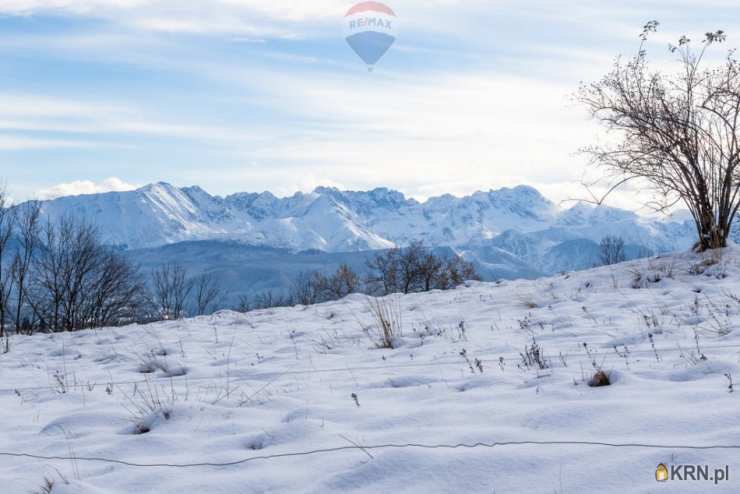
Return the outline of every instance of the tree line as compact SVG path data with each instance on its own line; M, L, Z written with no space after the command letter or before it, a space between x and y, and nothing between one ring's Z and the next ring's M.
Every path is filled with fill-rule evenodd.
M465 261L460 255L452 254L447 256L436 254L422 243L417 241L404 248L394 248L379 253L366 263L367 275L363 278L346 264L340 266L333 274L325 274L321 272L303 272L295 279L285 305L309 305L339 299L353 293L360 293L379 296L395 293L403 293L422 292L436 289L445 290L458 286L469 280L481 280L472 263Z
M66 331L128 323L154 317L155 313L149 303L145 282L138 269L119 252L102 244L96 228L68 217L53 222L43 220L39 202L29 202L15 208L10 208L6 195L0 191L0 335L4 335L11 326L18 333L31 333L37 331Z
M296 276L287 292L266 291L252 296L241 296L235 310L245 311L288 306L316 304L340 299L355 293L377 296L382 296L394 293L408 293L451 289L470 281L481 280L473 264L454 253L446 255L435 253L421 242L416 241L403 248L396 247L379 253L366 262L364 276L345 264L340 265L334 272L314 271L303 271Z
M223 292L212 273L191 277L186 267L176 263L167 263L147 275L122 252L105 244L95 226L68 216L53 220L43 218L40 203L32 201L12 208L5 193L0 190L0 338L11 330L25 335L38 331L65 331L176 319L207 314L226 308L242 311L281 306L307 305L339 299L353 293L380 295L398 292L406 293L451 288L471 279L480 279L472 265L456 255L438 256L418 241L405 248L397 248L380 253L367 263L368 274L363 277L344 264L330 275L320 271L300 273L285 293L264 292L251 297L243 296L231 308L224 302L229 294Z

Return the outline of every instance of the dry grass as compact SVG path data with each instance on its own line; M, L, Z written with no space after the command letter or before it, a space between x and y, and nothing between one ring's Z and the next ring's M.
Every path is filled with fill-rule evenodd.
M400 297L396 296L381 298L368 298L367 302L370 312L373 317L374 327L376 331L375 338L377 347L389 349L396 348L399 342L399 338L403 335L403 321Z
M47 476L44 480L42 485L36 490L31 494L52 494L55 483L54 480L50 479Z
M178 397L175 392L174 388L174 384L170 381L171 386L169 392L154 385L147 378L145 386L135 385L132 395L124 395L127 399L128 404L124 404L124 408L131 414L134 427L133 434L145 434L150 432L153 423L159 419L170 420L172 413L172 408Z

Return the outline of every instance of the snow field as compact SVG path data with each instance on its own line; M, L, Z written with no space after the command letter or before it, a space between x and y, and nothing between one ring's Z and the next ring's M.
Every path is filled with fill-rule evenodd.
M77 459L48 460L5 457L0 462L4 493L24 493L40 489L45 477L55 481L52 493L197 492L222 493L283 492L485 492L570 493L593 492L738 492L740 450L624 447L572 444L529 444L468 448L398 447L410 444L426 446L533 441L629 443L682 446L740 445L739 389L731 393L729 387L737 378L740 346L740 249L733 247L711 257L680 254L539 280L471 284L453 291L390 297L386 304L400 308L402 334L394 335L394 348L378 349L378 327L364 295L316 306L259 311L246 314L222 312L210 317L140 326L10 338L10 352L0 356L0 451L70 458L95 457L156 466L137 466ZM655 483L655 467L660 463L730 465L731 481L716 485L704 482ZM599 367L609 374L613 385L594 389L586 384ZM542 350L541 364L525 365L521 354L535 342ZM302 456L262 457L343 448ZM240 462L231 466L183 465Z

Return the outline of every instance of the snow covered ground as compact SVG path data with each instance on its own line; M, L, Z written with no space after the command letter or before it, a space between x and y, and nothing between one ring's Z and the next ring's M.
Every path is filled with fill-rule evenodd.
M377 327L367 299L359 295L319 306L260 311L247 314L227 312L192 320L63 334L10 337L10 352L0 356L0 452L64 458L0 457L0 492L13 494L37 491L47 477L55 482L52 493L362 493L491 492L561 493L740 492L740 450L627 447L575 444L579 442L681 446L740 445L740 248L732 247L720 256L681 254L538 280L469 285L452 291L389 298L386 309L401 308L403 333L393 349L376 349ZM714 469L729 466L730 480L716 484L705 481L655 482L655 467L659 464L708 464ZM521 354L534 340L544 353L543 367L524 364ZM596 366L611 375L611 387L589 387ZM525 442L570 442L450 448L458 444ZM82 458L104 458L138 465L86 460ZM730 377L738 382L736 392L729 392Z

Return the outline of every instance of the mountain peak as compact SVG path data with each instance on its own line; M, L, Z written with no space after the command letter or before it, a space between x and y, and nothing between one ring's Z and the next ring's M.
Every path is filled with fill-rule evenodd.
M333 195L331 194L341 193L341 192L338 188L329 186L318 186L314 189L313 193L315 194L326 195Z
M563 236L562 230L579 232L580 237L598 241L601 235L612 232L639 240L661 236L674 244L684 233L682 223L669 228L652 220L644 220L629 212L606 208L597 211L582 204L562 212L530 185L505 188L459 197L448 194L419 202L387 187L380 187L367 191L343 191L335 187L318 187L311 193L298 192L291 197L277 197L269 192L232 194L225 198L213 196L199 186L178 188L167 182L157 182L134 191L73 197L43 203L44 213L53 218L73 214L99 226L106 242L131 248L160 246L187 240L233 240L253 245L298 250L318 249L335 252L385 248L420 240L432 246L463 247L487 242L508 231L506 245L513 244L513 232L556 240ZM663 240L656 240L653 245L664 245Z
M526 185L522 185L511 188L506 187L495 190L489 190L488 195L492 201L510 202L541 207L550 207L554 204L542 195L538 190L533 187Z
M171 190L177 188L168 182L162 181L151 183L141 187L136 191L148 191L160 189Z

